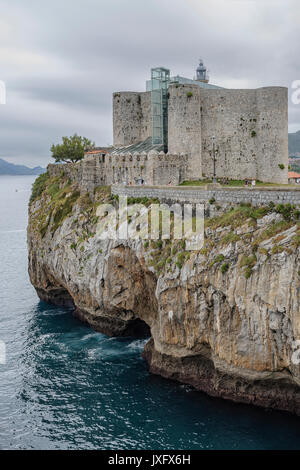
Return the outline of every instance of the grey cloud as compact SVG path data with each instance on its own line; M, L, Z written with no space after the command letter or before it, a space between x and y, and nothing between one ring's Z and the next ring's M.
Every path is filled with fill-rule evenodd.
M62 135L78 132L91 138L99 144L106 144L112 141L111 117L111 95L113 91L130 90L143 90L145 81L149 76L151 67L163 65L170 68L172 73L192 77L199 57L203 57L211 72L211 82L230 87L255 87L271 85L280 85L290 87L293 80L300 79L298 53L299 31L296 19L300 13L299 0L212 0L205 2L194 0L78 0L43 2L35 0L17 0L13 2L0 0L1 17L0 22L0 66L0 79L7 80L9 105L0 107L0 156L35 164L45 164L49 158L49 144L60 139ZM290 127L293 131L300 127L300 106L290 105Z
M98 81L92 80L87 77L84 79L69 76L67 79L39 80L34 79L30 80L23 80L21 84L16 81L10 82L9 90L18 93L27 99L49 102L54 104L71 107L79 113L81 108L89 109L91 113L93 112L109 112L112 100L109 93L105 94L101 93Z

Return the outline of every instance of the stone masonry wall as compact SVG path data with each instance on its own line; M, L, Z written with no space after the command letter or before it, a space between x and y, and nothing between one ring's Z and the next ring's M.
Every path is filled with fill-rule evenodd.
M56 177L60 175L63 170L65 172L64 173L72 182L76 182L77 184L81 184L82 178L82 166L80 161L79 163L57 164L49 164L47 168L48 173L52 177Z
M227 177L235 179L250 178L254 178L258 179L257 162L257 156L259 152L257 137L252 137L252 133L256 128L257 115L256 108L256 90L213 90L213 94L208 92L212 90L201 90L202 135L202 151L203 173L207 176L213 176L212 136L215 136L216 158L216 173L218 177Z
M239 204L242 202L251 204L256 206L268 205L271 201L275 204L285 204L289 203L300 207L300 189L289 189L283 188L270 189L262 188L264 189L225 188L214 190L209 190L192 187L164 187L150 187L138 186L134 187L112 186L112 194L138 198L136 197L158 198L161 202L172 203L178 202L181 203L202 203L207 206L211 206L212 212L216 207L220 206L222 210Z
M183 152L190 155L189 175L188 179L195 180L202 178L201 139L201 119L200 102L201 90L199 86L195 85L180 85L176 84L169 86L168 117L168 148L170 153L179 153Z
M140 136L142 141L146 140L147 138L152 136L152 121L151 100L151 92L142 92L144 93L140 93L141 101L141 134Z
M288 175L288 92L287 88L279 87L270 87L266 88L261 88L257 90L257 110L258 114L257 131L260 153L258 156L258 173L262 181L267 181L271 177L274 182L287 183ZM284 164L284 170L281 170L278 165Z
M227 177L233 179L255 178L266 182L287 183L288 163L288 100L287 89L282 87L270 87L246 90L224 89L202 89L195 85L184 85L174 84L169 86L168 135L169 154L180 155L181 153L189 155L189 172L186 179L199 179L203 175L211 177L213 173L212 137L215 136L216 148L216 172L218 177ZM151 92L138 93L132 92L122 92L113 94L114 145L118 147L138 143L152 135L151 106Z
M113 142L116 147L131 145L142 141L152 135L151 99L151 92L118 92L113 94Z
M212 176L213 172L212 141L212 136L216 136L216 163L217 176L236 179L253 178L268 182L287 183L288 161L288 121L287 110L288 104L287 89L280 87L268 87L255 90L215 90L201 89L202 141L202 168L205 175ZM284 169L279 168L283 163Z
M76 181L83 191L88 191L92 196L95 187L105 185L120 184L124 182L127 184L136 184L138 179L142 179L149 185L176 185L188 178L188 172L189 162L188 155L183 154L179 155L161 153L152 151L148 154L144 152L131 154L127 153L115 155L86 155L84 159L76 164L52 164L48 165L48 170L51 176L57 176L63 171L72 181Z
M79 184L82 192L88 192L93 197L95 187L103 185L112 185L111 192L117 195L125 195L129 197L139 197L158 198L161 202L172 203L204 203L208 215L214 215L219 211L225 210L242 202L251 204L255 206L268 205L271 201L275 204L293 204L300 207L300 188L249 188L233 188L209 189L194 187L170 187L166 186L170 180L170 174L174 173L174 178L178 177L179 160L185 162L185 168L181 166L182 173L181 178L185 179L184 171L187 171L187 156L181 155L171 156L161 155L153 153L152 155L137 155L139 160L130 155L118 156L114 163L119 166L114 167L108 159L106 163L99 157L89 157L76 164L51 164L47 167L50 176L59 176L62 171L73 181ZM146 180L148 186L124 186L120 184L126 176L126 164L128 169L127 176L144 175L141 166L147 167L148 175L152 175L152 180ZM135 167L138 161L139 168Z

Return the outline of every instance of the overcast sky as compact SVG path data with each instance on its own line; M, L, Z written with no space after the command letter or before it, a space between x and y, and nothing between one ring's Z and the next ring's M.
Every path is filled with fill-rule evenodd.
M0 105L0 157L15 163L45 166L50 160L49 148L64 136L76 132L93 140L98 145L112 144L112 96L113 91L144 90L144 81L150 77L150 67L163 66L171 68L171 73L193 78L199 57L203 58L210 72L211 83L230 88L252 88L273 85L291 87L292 82L300 79L299 61L300 53L300 4L299 0L50 0L0 0L0 80L5 81L7 90L7 105ZM293 132L300 129L300 105L294 105L289 101L289 130Z

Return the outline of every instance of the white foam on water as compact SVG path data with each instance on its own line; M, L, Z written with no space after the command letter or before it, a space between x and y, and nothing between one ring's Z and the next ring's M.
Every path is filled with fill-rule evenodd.
M139 351L143 349L145 345L148 341L148 339L137 339L139 340L135 340L128 344L127 347L129 349L135 351L139 350Z
M100 353L99 349L95 349L95 348L93 349L89 349L87 352L87 356L89 360L93 360L98 357L100 357L99 351Z

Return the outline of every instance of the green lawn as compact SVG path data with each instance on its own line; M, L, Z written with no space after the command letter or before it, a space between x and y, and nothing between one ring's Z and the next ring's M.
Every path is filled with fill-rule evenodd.
M201 179L203 180L189 181L185 181L178 186L204 186L210 183L212 183L212 179ZM246 186L244 180L229 180L229 184L224 184L222 183L222 179L218 178L217 177L217 182L221 184L222 184L223 187L242 187ZM270 187L275 186L283 186L290 187L294 185L287 184L269 183L263 182L256 180L256 186L266 186Z

